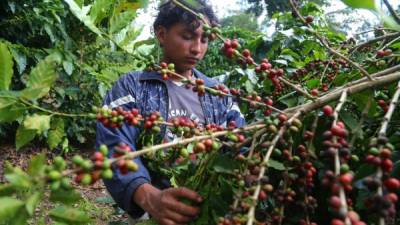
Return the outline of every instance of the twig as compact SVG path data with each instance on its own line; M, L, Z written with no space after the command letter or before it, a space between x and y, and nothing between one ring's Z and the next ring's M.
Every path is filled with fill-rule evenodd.
M359 70L364 76L368 77L368 79L373 80L373 79L367 71L358 64L330 47L328 41L324 37L320 35L312 28L310 24L306 22L305 18L301 15L299 11L293 2L293 0L289 0L289 2L295 14L303 23L305 25L309 28L309 31L315 35L320 41L322 45L326 47L328 50L328 51L349 63L351 65Z
M289 86L296 91L310 99L315 99L315 97L310 95L309 93L304 90L300 88L296 85L294 84L282 77L279 77L280 82L281 81L285 84Z
M381 48L379 49L382 50L383 50L387 48L392 44L400 39L400 35L399 37L397 37L392 40L386 44Z
M388 125L395 109L400 95L400 83L399 81L397 88L397 89L390 103L389 109L388 110L384 117L379 133L379 136L384 136L386 135L386 131L388 127Z
M333 115L334 119L332 123L335 127L338 121L339 113L341 110L347 98L347 90L346 90L342 92L339 102L336 107ZM341 203L341 211L343 210L345 216L348 212L348 209L346 197L345 192L342 185L341 187L340 185L339 195ZM340 175L340 170L341 166L339 153L339 149L336 149L334 158L335 166L335 175L338 176ZM345 221L345 225L350 225L350 221L348 217L346 216ZM333 141L336 145L338 139L334 135Z
M399 14L398 16L396 12L393 8L388 1L389 0L383 0L384 3L388 9L390 13L393 17L396 22L400 25L400 19Z
M389 108L384 117L378 135L380 137L385 137L388 126L391 119L394 111L398 103L399 98L400 94L400 82L398 82L397 88L395 94L394 94L390 103ZM376 177L380 180L382 179L383 173L382 168L378 166L378 169L376 173ZM378 195L383 196L383 191L382 184L378 187L377 191ZM381 216L379 218L379 225L385 225L385 218ZM384 146L380 144L379 148L380 152L384 147Z
M353 47L349 49L350 54L352 52L353 52L358 49L363 48L372 44L376 42L381 41L387 39L394 38L400 36L400 32L394 32L396 33L391 33L375 38L360 44Z
M313 110L321 107L332 101L333 101L339 98L344 90L347 88L348 94L352 94L356 93L372 88L387 84L396 81L400 80L400 72L396 72L391 74L376 78L372 81L358 82L355 84L349 85L339 89L334 90L323 96L317 99L316 101L307 103L294 107L284 110L287 115L293 114L299 110L301 110L305 113L309 112Z

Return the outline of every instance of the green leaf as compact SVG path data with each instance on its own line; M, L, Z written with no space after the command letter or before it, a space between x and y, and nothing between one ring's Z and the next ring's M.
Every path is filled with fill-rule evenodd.
M7 122L11 122L21 117L24 113L26 109L26 108L23 104L19 103L15 103L15 104L5 108L0 108L0 123Z
M10 219L14 217L19 209L22 207L23 207L24 203L23 201L9 197L1 197L0 200L0 221L5 221Z
M376 9L375 5L375 1L373 0L343 0L344 3L353 8L362 8L371 10L375 10Z
M40 98L47 94L57 78L56 67L58 63L56 58L55 60L55 55L48 55L45 59L40 61L37 65L30 73L29 78L27 82L27 89L25 90L24 97L31 99L35 99Z
M53 149L58 146L61 142L64 136L66 135L64 131L64 120L60 118L57 118L52 121L51 128L49 132L47 142L49 146L50 149Z
M16 149L18 150L25 145L35 138L37 131L35 130L26 129L23 124L20 124L20 125L17 130L16 135L16 140L15 138L16 145Z
M94 24L97 24L107 17L110 11L110 6L115 2L112 0L96 0L93 4L90 10L90 17Z
M26 204L26 209L28 213L28 214L32 216L34 212L37 205L41 199L42 197L42 193L39 192L35 192L27 199Z
M26 67L27 63L26 55L22 54L17 48L13 48L13 47L9 50L11 50L12 55L14 59L17 64L17 67L19 74L22 74L24 71Z
M7 183L5 184L1 184L0 187L0 196L5 196L10 195L15 192L15 189L12 184Z
M274 168L274 169L282 171L283 170L285 170L285 166L283 165L284 164L275 160L270 159L268 162L268 167Z
M132 21L136 16L136 12L131 10L129 10L116 15L117 16L112 17L110 21L110 31L111 33L115 33L119 31L123 28L124 28L132 22Z
M50 129L50 120L51 116L46 115L42 115L34 114L33 115L26 117L23 123L24 128L30 130L36 130L38 134L41 134L46 131Z
M354 176L354 179L355 181L360 180L374 173L375 173L376 169L373 166L366 164L360 166Z
M0 42L0 90L9 90L9 88L13 74L13 62L11 54L6 44L2 42Z
M73 0L64 0L69 6L71 11L75 16L77 18L82 22L84 23L84 25L92 31L100 36L102 36L102 32L95 26L94 22L91 18L91 17L87 15L90 9L90 6L82 6L82 8Z
M4 96L0 96L0 109L2 109L14 104L16 101L16 99L9 97Z
M83 212L78 209L76 209L69 207L63 206L59 206L56 208L52 209L49 213L50 217L55 220L61 222L71 223L78 224L86 224L91 221L89 216L88 216Z
M70 61L63 61L63 67L65 72L69 75L71 75L73 73L74 67L73 63Z
M236 161L225 155L217 155L211 165L213 169L214 170L219 173L225 173L232 174L234 169L236 169L239 167L239 163Z
M308 89L312 89L318 87L319 83L320 85L320 80L318 79L310 79L312 80L308 80L306 83Z
M82 199L81 195L77 192L74 190L66 190L60 189L56 191L52 191L50 195L50 201L55 202L60 202L66 204L71 204L77 202Z
M13 168L11 172L7 172L5 176L5 177L9 182L11 184L16 188L22 189L26 189L31 187L32 184L30 178L22 169L17 167L18 168Z
M41 153L41 154L34 156L30 161L28 168L28 174L33 177L34 176L38 176L42 174L46 165L46 157L44 153Z

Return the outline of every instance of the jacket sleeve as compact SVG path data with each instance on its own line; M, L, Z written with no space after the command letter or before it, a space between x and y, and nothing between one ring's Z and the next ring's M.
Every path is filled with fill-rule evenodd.
M119 170L113 166L113 177L109 180L104 180L105 186L119 207L126 211L130 215L135 218L142 216L144 212L140 207L133 202L133 194L140 185L151 182L149 173L139 157L133 160L139 165L139 170L135 172L129 172L128 174L122 175ZM111 157L113 153L113 147L122 142L129 145L133 152L136 150L136 140L140 133L140 129L136 127L130 126L124 123L122 127L114 129L114 128L105 127L101 122L97 122L96 141L96 149L98 149L101 144L107 145L110 151L108 157ZM122 107L126 110L134 108L137 108L137 104L134 91L135 87L134 80L131 73L120 78L110 91L107 93L103 102L103 107L113 108L118 107Z

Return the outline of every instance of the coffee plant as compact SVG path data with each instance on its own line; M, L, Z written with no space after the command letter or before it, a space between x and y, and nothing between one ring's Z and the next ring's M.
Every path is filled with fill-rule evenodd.
M208 25L203 16L191 10L197 6L195 1L173 1L177 6L189 11L204 22L204 31L226 62L226 86L206 87L201 79L190 80L176 73L173 64L158 62L149 55L138 57L148 70L158 71L163 80L168 80L172 75L180 77L187 87L201 96L207 93L224 98L231 98L238 102L247 119L248 125L239 128L232 121L227 124L207 124L203 127L188 119L164 120L159 112L142 112L138 109L122 107L115 108L95 107L82 115L63 113L42 107L37 100L47 95L58 78L48 75L49 68L55 70L62 61L57 53L49 55L33 69L25 82L26 88L20 91L8 91L12 72L12 63L4 63L2 67L0 109L17 111L23 114L29 106L34 113L25 117L21 125L34 135L52 129L56 130L62 125L49 126L49 120L72 116L98 122L111 129L118 129L124 124L142 129L138 150L134 151L124 142L114 146L101 145L88 160L76 154L70 162L57 155L48 165L44 153L33 157L27 171L5 164L5 177L8 182L0 185L0 224L26 224L28 220L39 221L36 210L44 199L59 203L47 214L58 224L89 224L90 217L70 205L80 199L74 189L78 185L90 185L101 179L111 179L114 173L126 174L136 172L139 167L134 159L140 157L148 162L149 168L169 178L173 187L187 187L198 192L204 200L200 205L201 214L192 224L207 224L232 225L248 224L329 225L399 224L398 204L400 162L398 120L400 116L397 109L400 93L399 39L400 35L396 21L398 16L389 4L385 3L394 18L388 32L366 42L360 43L330 29L325 23L323 11L317 4L288 1L292 11L276 14L280 25L276 34L268 44L258 37L251 43L243 39L225 37L220 27ZM103 34L86 14L78 14L85 8L66 0L73 14L99 38L113 42L112 36ZM158 143L157 135L166 125L180 138L176 142ZM374 1L343 1L353 7L375 9ZM2 42L1 57L4 62L11 61L7 42ZM28 143L32 138L24 131L16 131ZM147 221L147 225L157 221Z

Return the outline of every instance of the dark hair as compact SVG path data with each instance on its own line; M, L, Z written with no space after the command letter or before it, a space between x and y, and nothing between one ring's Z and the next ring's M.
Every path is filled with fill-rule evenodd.
M168 1L159 7L159 12L154 22L153 27L154 31L158 29L159 26L162 26L168 29L173 25L180 22L186 24L189 28L194 30L198 28L200 25L199 21L193 14L182 8L173 3L173 1ZM183 1L179 1L183 4L194 11L202 14L209 19L210 24L217 24L218 20L213 11L210 5L206 4L205 0L196 0L196 7L193 7L187 4Z

